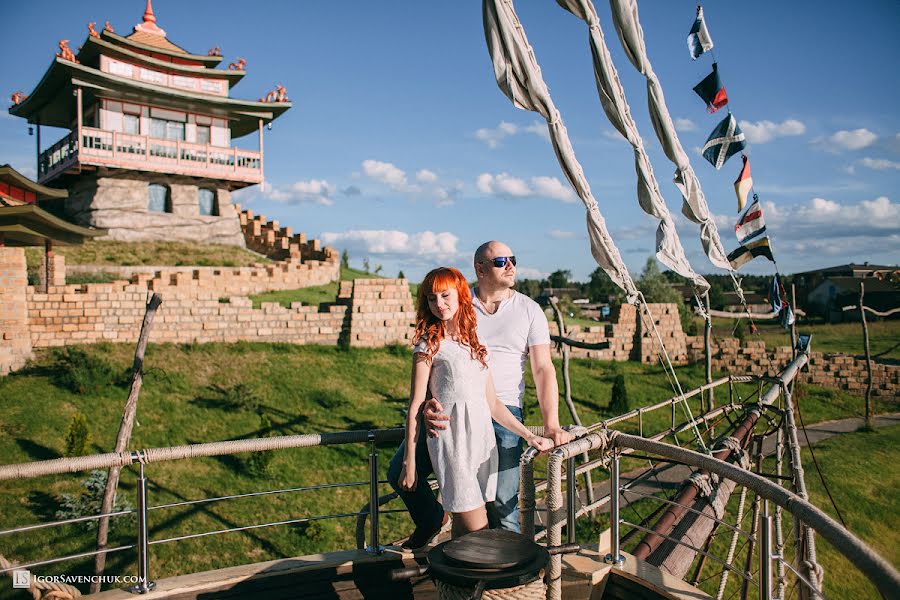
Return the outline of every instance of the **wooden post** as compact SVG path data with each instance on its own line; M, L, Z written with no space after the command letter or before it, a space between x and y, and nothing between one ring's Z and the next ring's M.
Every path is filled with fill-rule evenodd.
M704 340L706 367L706 383L709 384L712 382L712 358L711 335L712 323L711 323L709 291L704 294L704 303L706 311L706 320L704 334ZM708 396L706 401L707 405L706 410L711 411L714 406L714 389L710 387L707 391Z
M114 451L118 453L125 451L129 445L134 422L137 410L137 403L142 383L142 373L144 357L154 316L163 299L159 294L153 293L147 304L133 361L131 387L117 436ZM121 467L112 467L109 472L100 512L104 514L111 512L114 505ZM100 517L98 531L98 550L106 550L109 528L109 517ZM106 560L106 552L100 552L95 557L95 573L99 576L103 574ZM99 580L91 584L91 593L96 593L100 591L100 584Z
M571 386L569 372L569 346L562 341L561 345L563 357L563 368L564 400L570 412L574 423L579 427L583 426L571 397ZM562 313L558 305L558 299L554 296L550 296L550 303L556 317L560 338L566 338L566 331ZM594 502L594 494L590 472L585 472L586 497L589 505ZM582 460L584 464L590 460L587 452L582 454Z
M869 337L865 312L864 297L864 284L861 280L860 284L859 307L861 321L863 330L864 346L866 359L867 375L867 384L865 396L865 426L867 429L872 427L870 407L870 403L872 384L872 368L871 361Z
M77 146L80 150L82 143L83 110L82 103L82 89L80 86L76 88L77 120Z
M262 180L263 192L265 191L264 164L264 152L263 123L263 119L259 119L259 146L260 176Z
M36 143L37 163L36 170L37 176L37 180L40 181L42 176L41 169L41 124L39 118L36 122Z
M791 306L794 318L791 324L791 336L792 358L796 358L796 346L797 342L796 323L797 316L796 293L795 283L791 283Z
M45 248L44 271L44 293L49 293L51 284L51 276L52 270L50 265L53 255L53 250L52 239L48 238L45 238Z

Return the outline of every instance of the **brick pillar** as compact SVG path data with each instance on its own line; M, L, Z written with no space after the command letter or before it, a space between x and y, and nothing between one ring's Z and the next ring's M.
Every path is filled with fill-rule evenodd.
M41 292L46 293L49 287L65 286L66 282L66 276L65 257L62 255L58 255L53 252L51 242L48 241L46 250L42 258L42 262L39 274L39 286Z
M26 294L27 284L27 274L24 250L20 248L4 247L0 245L0 376L7 374L11 371L20 368L32 356L32 344L28 321L27 298Z

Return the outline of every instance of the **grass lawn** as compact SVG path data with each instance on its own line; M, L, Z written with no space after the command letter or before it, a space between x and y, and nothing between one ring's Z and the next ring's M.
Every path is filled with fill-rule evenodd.
M411 353L401 346L375 350L239 342L234 344L150 345L145 362L145 377L131 448L143 448L254 437L271 433L279 435L394 427L402 425L407 400ZM127 392L123 380L132 360L133 346L103 344L62 350L42 350L30 368L0 380L0 455L5 464L61 457L68 421L78 411L86 416L92 439L89 452L108 452L113 446ZM259 472L259 460L243 455L148 465L151 505L255 491L317 484L367 480L367 447L363 444L270 452L268 469ZM154 578L354 546L355 518L320 520L299 526L281 526L153 545L151 567ZM367 486L298 492L155 510L150 514L151 540L256 523L359 510L366 502ZM670 398L672 390L659 366L572 360L573 396L583 422L592 423L612 416L607 408L615 374L625 374L632 408ZM0 483L0 529L55 519L60 495L80 493L84 473ZM20 561L59 555L91 550L94 533L77 524L51 533L49 529L4 537L3 556ZM863 402L844 393L807 386L802 400L805 422L861 414ZM411 528L407 515L399 514L382 518L382 540L399 539ZM85 560L33 569L40 574L87 574L93 561ZM109 556L108 574L134 574L134 553L127 551ZM668 427L671 418L668 408L644 415L645 435ZM701 365L679 368L680 381L686 390L704 381ZM539 424L540 417L530 376L526 392L526 423ZM110 546L133 543L135 525L127 523L113 529ZM134 505L135 469L124 470L119 496ZM395 448L391 445L380 450L382 478ZM755 388L744 386L735 391L747 399ZM566 408L559 407L563 424L572 422ZM638 423L622 425L624 430L638 432ZM716 402L725 402L728 393L722 390ZM879 410L897 410L896 406L880 406ZM396 500L386 508L403 507Z
M56 246L53 251L65 256L67 264L122 266L213 266L234 267L249 266L255 263L269 263L273 261L263 256L235 246L199 244L183 242L127 242L94 240L75 246ZM35 270L40 267L43 251L39 248L26 248L26 259L29 270Z

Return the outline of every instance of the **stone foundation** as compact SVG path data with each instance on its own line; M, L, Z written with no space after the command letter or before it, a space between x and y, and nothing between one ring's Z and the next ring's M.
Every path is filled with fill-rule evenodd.
M168 176L162 178L149 174L134 174L127 177L91 177L84 174L71 188L65 204L65 213L70 220L79 225L108 229L107 238L120 241L180 241L245 247L244 238L230 192L218 182L198 183L195 179ZM148 186L152 183L164 184L169 190L171 212L152 212L148 210L149 193ZM198 191L200 187L215 191L219 216L203 216L199 215Z
M32 355L32 343L29 328L27 294L27 275L24 250L22 248L0 247L0 375L4 375L23 366Z

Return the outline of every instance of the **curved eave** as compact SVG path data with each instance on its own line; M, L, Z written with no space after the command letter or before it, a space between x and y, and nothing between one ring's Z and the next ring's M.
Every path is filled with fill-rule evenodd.
M76 57L81 63L86 64L100 55L116 55L136 64L181 74L229 80L229 86L233 88L246 74L245 70L217 69L210 67L187 66L156 59L110 42L90 36L89 35Z
M15 182L15 184L35 194L38 200L53 200L66 198L68 194L65 190L61 190L47 187L29 179L14 169L8 164L0 165L0 179L6 178Z
M183 60L197 61L214 66L223 60L223 56L198 55L172 51L134 41L104 29L100 34L102 39L106 39L115 44L129 47L144 51L167 56Z
M107 231L103 229L95 229L82 227L61 219L34 205L17 206L0 208L0 233L4 238L4 243L11 246L34 246L43 245L44 241L48 239L63 245L78 245L89 239L106 235Z
M96 96L150 104L175 110L207 114L229 119L232 138L238 138L256 131L260 118L266 123L277 118L292 106L291 102L273 103L248 101L213 95L190 92L143 82L103 72L97 69L56 58L41 81L29 97L21 103L10 108L10 114L28 119L28 122L70 129L75 116L76 106L71 94L66 93L68 87L77 85L88 89Z

